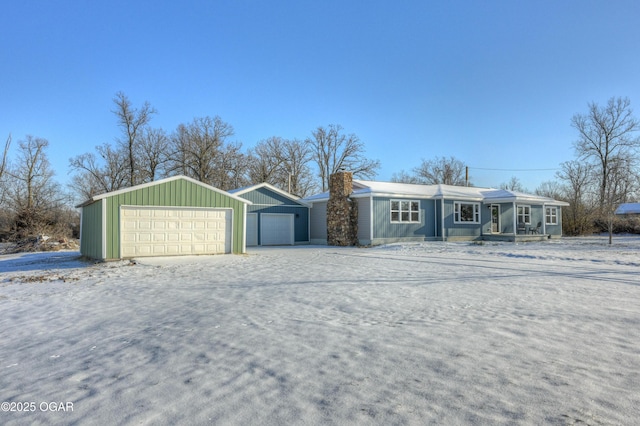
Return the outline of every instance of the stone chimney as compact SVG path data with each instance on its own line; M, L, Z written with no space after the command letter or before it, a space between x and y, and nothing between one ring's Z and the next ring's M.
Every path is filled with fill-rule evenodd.
M358 207L357 201L350 198L353 189L352 178L352 173L342 171L331 175L329 185L330 195L327 207L327 245L344 246L358 245L357 228Z

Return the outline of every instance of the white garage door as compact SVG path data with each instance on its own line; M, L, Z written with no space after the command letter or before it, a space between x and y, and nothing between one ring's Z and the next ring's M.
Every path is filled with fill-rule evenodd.
M184 255L218 254L231 252L231 209L152 207L130 206L122 206L120 223L121 227L121 257L163 256Z
M294 214L268 214L264 213L260 215L261 231L261 245L294 245Z
M258 246L258 213L248 213L247 216L246 233L247 231L246 242L246 246Z

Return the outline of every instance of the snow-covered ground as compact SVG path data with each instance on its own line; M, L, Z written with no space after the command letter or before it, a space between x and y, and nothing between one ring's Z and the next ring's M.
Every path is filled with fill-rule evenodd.
M154 258L99 264L81 262L77 252L37 253L0 256L0 402L4 402L0 424L282 424L411 424L636 424L640 418L640 237L618 237L611 247L600 237L520 244L423 243L390 245L376 248L345 248L312 246L249 249L249 254L203 257ZM30 409L26 412L3 411L7 409Z

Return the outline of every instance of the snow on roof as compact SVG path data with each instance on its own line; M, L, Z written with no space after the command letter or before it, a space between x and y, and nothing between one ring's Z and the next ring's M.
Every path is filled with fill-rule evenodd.
M640 214L640 203L623 203L616 209L615 213L616 215L633 214Z
M355 198L372 196L412 197L479 201L504 202L522 201L548 204L563 205L569 204L554 199L510 190L476 187L469 187L439 184L435 185L412 184L389 182L353 180L354 189L351 196ZM304 201L309 202L324 201L329 199L329 191L304 198Z

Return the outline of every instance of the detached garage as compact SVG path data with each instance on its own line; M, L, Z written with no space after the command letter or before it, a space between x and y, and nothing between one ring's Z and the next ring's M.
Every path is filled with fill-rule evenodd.
M83 255L93 259L107 260L150 256L195 255L234 253L245 253L246 208L251 202L185 176L177 176L95 196L78 206L81 210L81 221L80 250Z
M284 245L309 244L309 206L294 195L266 183L261 184L229 191L232 194L250 201L252 205L248 205L246 242L246 246L269 245Z

